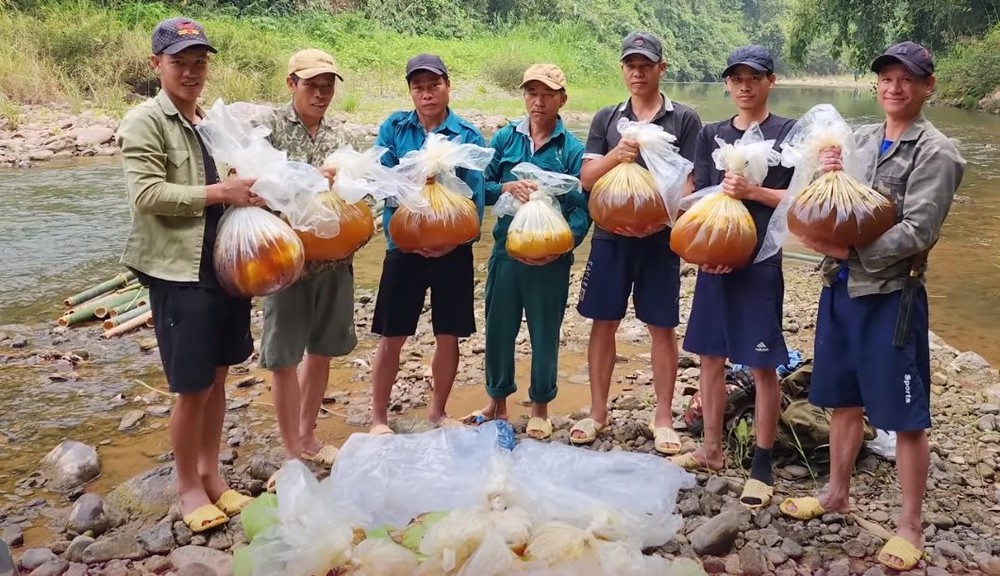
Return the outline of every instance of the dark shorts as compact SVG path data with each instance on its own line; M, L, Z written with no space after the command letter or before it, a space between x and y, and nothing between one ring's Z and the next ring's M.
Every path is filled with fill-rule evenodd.
M680 258L669 249L669 231L644 238L594 238L582 280L577 310L583 316L593 320L612 321L624 319L627 310L629 298L631 294L636 317L652 327L675 328L679 323Z
M246 360L253 352L253 341L250 330L250 299L231 297L220 290L189 286L164 285L153 283L150 287L150 303L154 321L154 329L162 362L171 393L195 393L208 389L213 384L215 368L238 364Z
M863 407L872 425L880 429L899 432L925 430L931 426L929 406L930 378L928 309L926 290L921 287L915 295L909 332L904 347L894 347L893 340L902 291L850 298L845 280L823 290L818 309L813 372L808 400L814 405L827 408Z
M441 258L426 258L417 254L391 250L386 253L375 306L372 329L373 333L386 337L411 336L415 334L428 289L430 294L433 334L467 337L475 333L473 252L471 245L462 245Z
M701 355L728 358L731 362L757 368L773 368L788 363L788 355L782 332L784 287L782 268L769 264L755 264L723 275L699 272L683 346L689 352Z

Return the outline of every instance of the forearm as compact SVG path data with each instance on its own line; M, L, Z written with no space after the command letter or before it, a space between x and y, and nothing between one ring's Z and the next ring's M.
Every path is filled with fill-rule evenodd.
M776 208L786 196L788 190L767 188L758 186L754 186L751 190L751 194L748 199L765 205L772 208Z
M179 216L198 217L202 215L204 207L208 204L208 187L202 185L198 186L184 186L163 181L148 181L152 179L136 179L129 183L129 191L136 190L130 195L134 209L138 212L144 214L163 216Z

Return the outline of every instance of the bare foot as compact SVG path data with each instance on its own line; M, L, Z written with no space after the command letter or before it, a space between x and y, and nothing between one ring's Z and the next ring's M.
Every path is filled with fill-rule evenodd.
M317 454L324 446L324 444L316 439L315 436L310 435L308 438L304 437L301 440L302 451L304 454L313 455Z
M547 419L548 415L547 404L537 403L532 403L530 416L534 418L536 417L538 418Z
M178 503L182 517L191 513L203 506L212 504L215 500L211 500L209 496L204 489L195 489L178 494ZM216 500L222 492L220 491L216 497Z
M608 419L607 409L605 409L601 412L591 412L589 418L595 421L603 430L607 425L607 417ZM571 438L578 439L586 438L588 434L584 431L579 429L571 429Z
M202 484L204 488L204 492L209 499L209 503L217 502L223 493L229 489L229 487L219 474L215 474L202 477Z
M725 456L719 451L708 451L703 445L690 454L707 469L716 472L723 470L725 467Z

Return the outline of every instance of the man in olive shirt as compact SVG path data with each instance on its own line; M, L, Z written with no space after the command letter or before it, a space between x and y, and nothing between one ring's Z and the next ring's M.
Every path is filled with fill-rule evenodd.
M931 426L928 301L924 286L927 256L941 235L942 226L963 176L965 163L954 143L926 119L921 110L936 84L933 59L925 48L911 41L894 45L872 63L871 69L878 74L877 99L885 114L884 123L859 128L859 139L873 138L882 143L872 181L875 189L895 201L896 224L873 242L864 246L844 246L803 238L805 245L826 256L822 264L824 282L817 317L814 366L809 396L810 403L833 410L830 431L831 474L826 491L818 497L789 498L780 506L783 514L807 521L828 512L848 512L851 473L862 442L863 419L866 414L875 428L897 432L896 464L902 492L902 505L895 536L882 548L877 560L885 566L902 572L913 568L923 555L922 503L928 475L929 449L926 430ZM823 150L819 166L825 171L841 169L839 149Z
M153 32L151 64L162 82L159 95L131 110L121 123L116 139L122 151L132 223L121 261L149 288L156 336L164 370L171 391L178 394L169 425L178 485L179 505L185 523L196 533L224 524L251 500L228 488L219 471L221 432L226 408L225 381L229 366L246 360L252 352L249 299L234 298L221 291L214 270L213 253L216 231L225 206L262 206L264 202L251 191L252 179L230 178L220 183L215 163L194 127L204 117L197 105L208 72L209 52L215 53L200 24L184 17L161 21Z

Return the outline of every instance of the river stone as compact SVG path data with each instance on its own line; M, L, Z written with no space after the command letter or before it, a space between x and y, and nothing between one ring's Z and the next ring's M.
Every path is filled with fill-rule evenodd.
M712 517L697 528L688 536L693 549L700 556L708 555L717 556L723 556L729 553L735 542L742 516L739 512L731 510Z
M140 410L129 410L123 417L118 428L119 431L127 431L136 427L145 416L145 412Z
M693 559L680 557L673 560L670 565L670 569L668 573L671 576L707 576L707 572Z
M66 558L71 562L82 562L84 551L91 545L95 543L95 539L92 537L84 535L79 535L70 544L65 553Z
M62 576L87 576L87 565L80 563L71 563L66 571Z
M57 556L50 550L46 548L33 548L25 551L20 558L20 564L23 569L27 571L31 571L52 560L57 559Z
M44 161L49 159L55 155L54 151L44 148L40 148L32 150L28 153L28 159L35 161Z
M66 524L67 530L80 534L90 531L95 536L99 536L109 529L109 518L103 498L95 493L85 493L75 502L69 514Z
M53 449L40 462L40 472L48 479L47 488L57 491L67 491L82 485L96 478L100 473L100 466L96 448L73 440L66 440Z
M31 572L29 576L61 576L69 569L69 563L62 559L56 558L45 563Z
M739 551L739 556L740 568L745 576L762 576L768 572L767 560L760 548L754 545L747 545Z
M83 556L83 561L88 564L94 564L106 562L115 559L137 560L145 558L147 554L134 535L130 534L120 534L98 541L85 549Z
M172 527L172 521L168 516L153 526L145 529L140 532L137 538L139 542L148 553L152 554L166 554L176 547Z
M186 566L177 573L177 576L216 576L216 572L212 568L200 563L193 563Z
M98 126L75 129L72 134L76 137L76 142L77 146L85 147L98 145L110 141L114 136L114 130L110 128Z
M232 556L228 553L206 547L192 546L184 546L174 550L170 553L169 558L174 568L179 571L192 564L202 564L211 569L216 576L232 576L233 572L232 565Z
M24 545L24 537L22 528L16 524L5 526L0 530L0 538L11 547L18 547Z
M157 521L167 515L177 498L176 481L172 465L164 465L140 474L119 485L107 495L107 501L114 515L122 515L126 517L146 520L151 522Z

